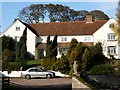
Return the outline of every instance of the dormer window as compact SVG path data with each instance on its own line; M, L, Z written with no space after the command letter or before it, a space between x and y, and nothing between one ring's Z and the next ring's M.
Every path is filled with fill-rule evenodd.
M20 27L16 27L16 31L20 31Z
M115 38L114 33L109 33L108 36L108 40L115 40Z

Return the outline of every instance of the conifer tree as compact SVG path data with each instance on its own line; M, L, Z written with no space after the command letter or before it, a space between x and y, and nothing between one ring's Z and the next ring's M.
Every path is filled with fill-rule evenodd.
M53 41L51 40L50 42L50 36L47 37L46 50L46 57L50 58L58 56L57 55L57 36L56 34Z
M27 36L26 38L27 34L27 27L26 27L21 38L20 37L20 41L17 43L16 52L16 60L19 62L24 61L28 59L28 56L26 44Z
M54 57L58 56L57 55L57 35L55 35L53 42L53 52L52 52Z
M50 51L49 49L50 41L50 34L47 38L46 49L46 57L47 57Z

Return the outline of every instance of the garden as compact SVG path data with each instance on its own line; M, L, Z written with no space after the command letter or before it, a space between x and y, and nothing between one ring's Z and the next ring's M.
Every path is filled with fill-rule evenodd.
M50 36L47 37L46 50L46 57L41 60L35 60L31 57L30 56L26 49L26 30L25 30L19 42L14 41L11 37L3 36L2 39L2 46L3 44L2 51L2 66L3 66L2 70L5 71L12 71L17 70L19 71L21 67L25 67L24 70L30 67L37 66L42 67L47 70L50 70L59 71L64 74L66 74L72 76L74 73L73 65L75 60L77 63L77 71L80 76L79 78L81 78L85 80L87 82L91 83L93 86L96 85L96 88L107 88L104 86L108 86L106 87L111 88L113 87L109 87L109 82L104 84L100 82L101 83L99 83L92 79L94 78L98 79L98 77L88 76L91 75L99 75L99 79L101 75L107 75L107 77L111 76L115 76L114 78L118 77L117 78L117 80L119 80L120 72L120 60L117 60L109 59L103 55L103 52L102 45L100 42L96 43L97 44L93 46L89 46L80 42L78 42L74 37L71 41L70 46L68 50L67 54L62 54L61 58L56 58L57 54L57 36L56 34L52 42L50 39ZM118 89L120 87L118 83L117 86ZM115 89L116 86L112 84ZM116 80L115 78L114 80Z

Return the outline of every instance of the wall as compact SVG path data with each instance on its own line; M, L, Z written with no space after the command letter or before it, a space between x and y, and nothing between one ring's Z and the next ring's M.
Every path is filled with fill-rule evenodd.
M13 37L14 40L15 36L22 36L23 32L25 28L25 25L24 25L18 20L10 26L7 30L2 33L2 35L4 35L8 36ZM20 31L16 31L16 27L20 27Z
M72 90L76 89L74 90L78 89L76 90L85 90L83 89L88 90L92 90L84 84L74 77L72 77Z
M117 41L113 40L115 41L112 41L108 40L108 33L114 33L110 27L109 29L109 25L113 23L118 23L113 19L111 19L99 29L93 34L94 39L93 37L94 40L94 44L98 43L96 42L101 42L103 47L103 51L104 55L108 57L107 48L109 46L116 46L116 51L117 53L116 52L117 56L116 54L115 58L118 58L118 48L117 43L118 45Z
M74 38L77 39L78 42L93 42L93 36L91 35L80 35L78 36L58 36L58 40L57 38L58 42L59 43L72 42L70 41ZM39 39L38 43L39 42L46 43L47 39L47 36L40 36ZM67 38L67 41L62 41L61 39L62 37L65 38ZM85 39L84 41L85 37L90 37L90 40L85 41ZM54 38L54 36L51 36L51 40L55 39Z
M110 88L116 88L120 87L120 76L115 76L101 75L86 75L85 78L87 81L93 83L95 87L96 86L98 88L103 88L101 87Z
M30 54L35 56L35 50L36 40L36 36L31 30L27 29L27 50Z

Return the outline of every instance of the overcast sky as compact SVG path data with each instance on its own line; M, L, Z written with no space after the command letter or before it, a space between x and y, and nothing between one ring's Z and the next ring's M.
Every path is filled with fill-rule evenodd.
M85 10L89 11L96 10L100 10L104 12L106 14L111 18L111 17L116 18L115 16L116 10L118 6L118 2L94 2L87 1L85 2L81 1L77 2L79 1L73 2L59 2L61 1L57 2L34 2L30 1L32 2L27 2L28 0L25 2L14 2L15 0L11 2L4 2L7 1L11 1L9 0L4 0L6 1L2 2L0 4L0 7L1 5L0 9L2 8L2 10L1 9L0 11L2 11L3 12L0 12L2 15L1 19L0 17L0 22L2 17L2 27L1 32L3 32L5 30L11 25L15 18L17 18L18 14L19 11L23 9L23 8L32 4L50 4L48 3L55 4L61 4L67 6L68 6L73 9L78 10ZM101 0L99 0L101 1L103 0ZM104 0L105 1L107 0ZM111 0L108 0L109 1ZM2 3L2 6L1 4Z

